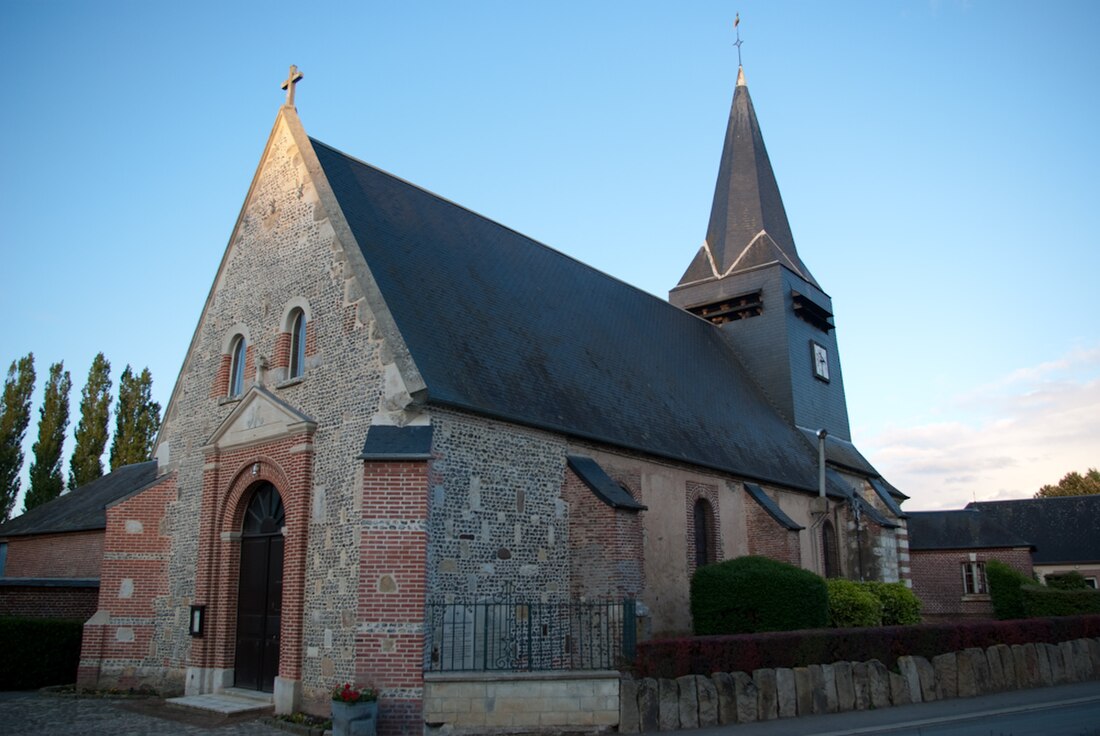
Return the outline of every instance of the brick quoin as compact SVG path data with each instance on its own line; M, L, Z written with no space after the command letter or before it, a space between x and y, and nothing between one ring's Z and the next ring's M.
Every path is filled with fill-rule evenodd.
M355 638L355 668L358 681L372 684L380 690L379 719L380 733L389 736L423 733L422 704L427 551L428 469L426 462L365 462L364 467L358 615L359 631Z
M223 397L228 394L231 363L231 357L228 353L220 356L218 368L211 386L210 397Z
M1006 548L990 548L977 550L950 550L910 551L910 565L914 592L922 602L922 617L927 621L943 620L957 618L992 618L992 606L988 595L969 596L965 595L962 571L962 564L969 561L969 555L973 552L979 562L998 560L1030 577L1033 573L1030 550Z

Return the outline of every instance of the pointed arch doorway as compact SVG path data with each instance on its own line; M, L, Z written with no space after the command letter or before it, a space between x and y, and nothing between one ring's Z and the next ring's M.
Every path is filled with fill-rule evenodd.
M245 512L241 539L234 675L234 686L273 693L275 678L278 674L282 602L285 511L278 491L269 481L256 486Z

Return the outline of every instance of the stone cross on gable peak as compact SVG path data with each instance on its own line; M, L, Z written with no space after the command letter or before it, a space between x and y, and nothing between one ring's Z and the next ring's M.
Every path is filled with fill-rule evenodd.
M294 107L294 100L295 86L304 76L298 69L296 65L290 65L288 77L281 85L281 89L288 91L285 106Z

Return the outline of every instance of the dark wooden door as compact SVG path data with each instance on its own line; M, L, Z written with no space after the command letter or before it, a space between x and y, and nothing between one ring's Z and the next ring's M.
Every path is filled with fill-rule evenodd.
M274 488L268 485L259 489L249 507L241 547L235 662L235 686L269 692L274 691L274 678L278 675L283 568L282 504Z

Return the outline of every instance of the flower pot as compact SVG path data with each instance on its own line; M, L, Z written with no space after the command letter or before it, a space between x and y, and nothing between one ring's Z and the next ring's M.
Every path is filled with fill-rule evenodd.
M333 700L331 706L332 714L333 736L376 736L378 705L377 701L359 702L351 703Z

